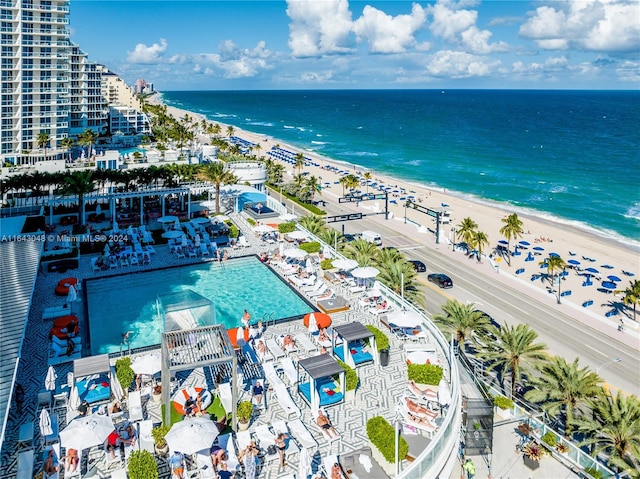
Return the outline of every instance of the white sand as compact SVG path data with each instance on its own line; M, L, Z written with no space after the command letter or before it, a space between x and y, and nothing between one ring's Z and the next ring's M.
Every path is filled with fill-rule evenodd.
M536 286L541 291L545 292L550 283L539 281L530 282L531 275L547 271L538 265L551 252L557 253L566 261L573 259L580 261L580 268L595 267L603 281L609 275L618 276L622 281L618 283L619 289L625 289L633 279L637 279L640 274L640 249L637 245L618 242L572 226L522 213L517 213L523 222L524 237L512 241L511 251L515 242L524 240L530 243L529 249L521 250L523 255L512 257L510 266L501 260L499 266L501 274L515 276L517 270L524 268L525 272L518 275L518 279ZM497 244L498 240L504 239L499 231L503 225L501 219L514 212L506 207L491 205L439 190L418 185L379 174L372 170L366 170L371 172L373 181L406 189L407 193L423 199L420 205L435 209L441 209L441 204L447 204L452 217L450 225L443 225L444 236L452 238L451 229L459 224L463 218L470 217L478 224L478 228L489 236L490 246L484 249L488 255ZM571 291L571 295L562 298L563 303L577 305L573 310L574 316L599 317L601 324L609 325L607 333L616 335L609 330L615 329L623 316L626 328L637 332L637 326L623 314L604 319L606 313L612 309L611 302L621 302L622 295L598 291L602 283L593 277L593 286L583 287L584 276L578 276L573 269L569 269L570 273L562 284L561 291ZM294 147L273 138L244 130L234 126L235 135L261 145L261 156L266 157L266 152L277 144L291 151L300 151L323 167L329 163L345 171L349 166ZM425 215L409 209L406 216L413 222L424 227L419 230L417 226L398 224L397 230L432 248L436 248L433 234L420 232L427 228L436 229L433 220ZM322 200L337 202L337 197L342 194L342 186L332 184L342 176L326 169L308 166L304 170L317 177L322 177L322 182L331 182L331 188L322 191ZM485 270L487 274L496 274L490 262L487 258L479 265L473 260L466 260L461 253L452 254L457 260L466 261L472 267ZM187 113L199 121L205 116L168 106L168 113L179 119ZM390 195L390 199L396 199L398 204L390 207L396 218L404 218L404 202ZM534 261L524 262L528 252L535 246L543 247L544 251L534 257ZM593 305L588 308L580 307L587 300L593 300ZM285 163L286 169L291 177L293 166ZM634 273L633 278L623 274L622 270ZM604 269L601 265L612 265L614 269ZM552 295L545 293L550 301L556 301ZM583 257L596 259L595 263L587 261ZM223 133L227 125L220 123ZM637 348L639 343L633 340L632 345ZM369 208L372 206L362 204L360 208ZM351 167L350 172L354 172L356 167ZM571 257L570 251L576 255Z

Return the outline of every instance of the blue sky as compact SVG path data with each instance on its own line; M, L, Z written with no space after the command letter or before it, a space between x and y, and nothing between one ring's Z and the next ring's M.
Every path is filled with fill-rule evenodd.
M70 13L71 38L88 54L91 60L104 64L131 85L138 77L154 83L157 90L331 89L336 88L472 88L577 89L639 89L640 83L640 3L636 0L489 1L463 0L411 1L287 0L237 1L217 0L187 1L71 0Z

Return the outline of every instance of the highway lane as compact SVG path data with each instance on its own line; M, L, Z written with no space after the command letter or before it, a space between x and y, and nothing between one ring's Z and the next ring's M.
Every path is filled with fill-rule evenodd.
M609 386L640 396L640 352L583 324L552 302L545 303L537 293L532 294L521 288L493 280L490 274L481 273L470 266L462 254L454 260L442 252L446 245L436 245L433 235L401 235L397 221L384 221L383 215L366 217L362 220L330 224L334 229L342 230L342 224L346 233L357 233L367 229L375 230L382 235L384 244L398 247L408 258L422 260L427 266L428 272L444 272L454 280L454 289L442 290L427 281L425 272L420 275L420 280L424 287L426 298L425 305L428 312L432 314L438 312L447 299L455 298L462 303L471 301L501 324L527 323L538 333L540 341L546 344L551 354L561 355L570 362L576 357L580 358L580 365L597 370ZM323 195L327 201L326 209L329 215L358 211L353 204L339 204L332 202L338 191ZM612 363L612 358L622 358L620 363Z

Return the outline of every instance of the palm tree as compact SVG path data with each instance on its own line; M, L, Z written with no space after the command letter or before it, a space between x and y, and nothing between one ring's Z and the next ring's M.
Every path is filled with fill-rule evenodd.
M543 364L540 369L540 376L532 378L528 384L534 387L525 393L525 399L541 404L542 409L553 416L564 411L565 419L565 436L570 437L575 413L580 410L586 405L585 400L596 395L601 378L587 367L579 369L577 357L572 363L568 363L565 359L559 356L555 356L549 361Z
M499 231L507 240L508 244L506 249L510 250L510 243L511 239L516 239L522 237L523 231L523 222L519 219L517 214L513 213L505 218L500 219L504 225Z
M633 395L628 396L620 392L615 395L601 387L595 396L586 400L592 412L592 418L585 416L575 421L578 432L584 433L586 437L580 445L595 446L592 452L593 455L603 454L608 457L609 465L617 468L621 471L628 471L632 477L638 478L640 469L640 402L637 396Z
M551 255L538 264L547 267L548 276L550 281L553 286L556 281L558 285L557 294L557 303L560 304L561 302L561 285L562 277L559 273L566 268L567 264L560 256L556 255Z
M457 232L465 243L470 246L472 242L473 236L477 227L477 223L469 217L464 218L457 228Z
M285 166L279 163L275 163L268 170L269 183L270 183L279 187L282 185L284 178Z
M73 147L75 143L73 139L68 137L66 137L61 140L61 147L63 148L68 152L69 156L69 161L71 161L72 160L71 155L71 150Z
M400 252L399 256L386 255L381 250L375 259L375 265L379 268L380 272L376 279L391 289L398 295L403 294L405 298L421 305L424 301L424 296L419 289L416 280L417 275L412 265L408 263ZM391 250L382 250L386 252Z
M51 138L50 134L48 132L44 131L40 131L37 136L37 142L38 148L42 149L43 147L44 151L44 156L46 157L47 148L50 142Z
M235 184L238 180L236 176L228 170L225 163L218 161L200 166L197 178L214 184L216 189L215 213L218 214L220 211L220 186L223 185Z
M488 236L484 232L480 231L475 231L473 235L471 244L472 248L477 249L477 260L482 263L482 256L483 246L488 245L489 241Z
M90 193L95 190L95 184L92 175L93 171L76 171L65 177L62 192L65 195L73 195L78 197L79 216L79 223L84 224L85 214L84 195Z
M316 193L321 194L321 186L318 180L318 178L314 176L311 176L305 180L302 186L301 194L304 198L301 199L306 199L310 202L313 202L314 197Z
M326 224L324 220L321 216L315 215L306 215L298 219L298 223L314 235L318 234L326 229Z
M226 129L226 134L229 138L235 135L235 130L233 126L229 125Z
M359 179L356 175L352 174L348 174L347 176L346 174L345 186L351 191L355 190L359 185L360 184L360 180Z
M463 304L455 300L449 300L441 307L443 314L437 314L433 316L433 321L445 331L453 335L458 345L464 347L466 340L470 338L475 344L478 337L482 338L486 336L493 328L489 319L483 312L476 310L474 303Z
M341 250L344 245L344 238L338 231L333 228L328 227L318 233L317 236L326 244L336 248L336 249Z
M258 143L254 145L253 149L256 153L257 158L259 159L263 158L262 157L261 153L262 149L261 145Z
M373 264L378 250L377 246L363 239L358 239L346 245L344 252L345 256L355 260L361 266L369 266Z
M370 179L371 181L372 176L371 172L368 172L368 171L363 174L363 178L365 179L366 189L367 194L368 194L369 182Z
M299 152L295 155L295 159L294 168L298 170L299 174L301 174L303 169L304 169L305 163L304 155L300 152Z
M547 358L546 345L534 342L539 335L526 324L520 324L516 326L504 325L497 333L497 341L490 344L480 353L481 357L490 363L486 370L498 369L500 378L504 381L506 374L510 373L511 383L511 396L514 396L516 384L521 380L523 373L530 377L530 368L539 364Z
M616 293L623 293L623 303L628 306L631 305L633 308L633 320L636 321L636 309L638 304L640 304L640 280L635 280L630 282L630 285L624 290L620 291L616 291Z
M89 129L85 129L85 131L78 135L78 143L82 146L87 146L87 158L91 158L92 147L96 140L98 135L94 131Z

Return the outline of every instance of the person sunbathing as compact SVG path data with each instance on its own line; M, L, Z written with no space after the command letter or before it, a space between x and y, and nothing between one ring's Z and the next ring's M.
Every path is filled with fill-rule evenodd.
M319 410L316 420L317 425L331 436L336 438L340 436L332 425L328 417L324 414L322 410Z
M430 400L437 400L437 393L432 390L427 388L423 390L418 387L414 380L410 380L408 384L409 389L415 394L420 397L424 397Z
M291 335L287 334L288 335L285 335L283 339L283 343L284 349L290 350L296 348L296 344L295 341Z
M418 414L425 416L429 416L431 418L436 418L438 415L438 413L434 412L423 406L415 402L409 398L405 397L406 406L409 411L413 413Z
M343 472L342 474L342 469L339 463L334 463L334 464L331 469L331 479L343 479L344 477Z
M259 340L257 343L256 348L257 352L262 356L264 356L268 354L267 348L265 344L262 340Z
M330 341L330 339L326 331L326 328L323 328L319 330L318 337L318 341Z
M385 299L383 302L378 304L376 307L379 310L385 310L387 307L387 302Z
M79 462L78 450L72 448L68 448L66 452L66 456L63 457L65 468L65 472L68 474L72 474L76 472Z
M433 428L435 429L436 427L431 421L429 418L423 418L418 416L414 414L409 411L408 414L408 419L413 422L420 425L424 426L428 428Z
M213 445L210 450L210 454L214 470L217 472L218 466L224 462L227 458L225 450L218 445Z
M333 290L329 289L327 292L321 295L316 297L317 300L329 299L333 297L334 294Z

